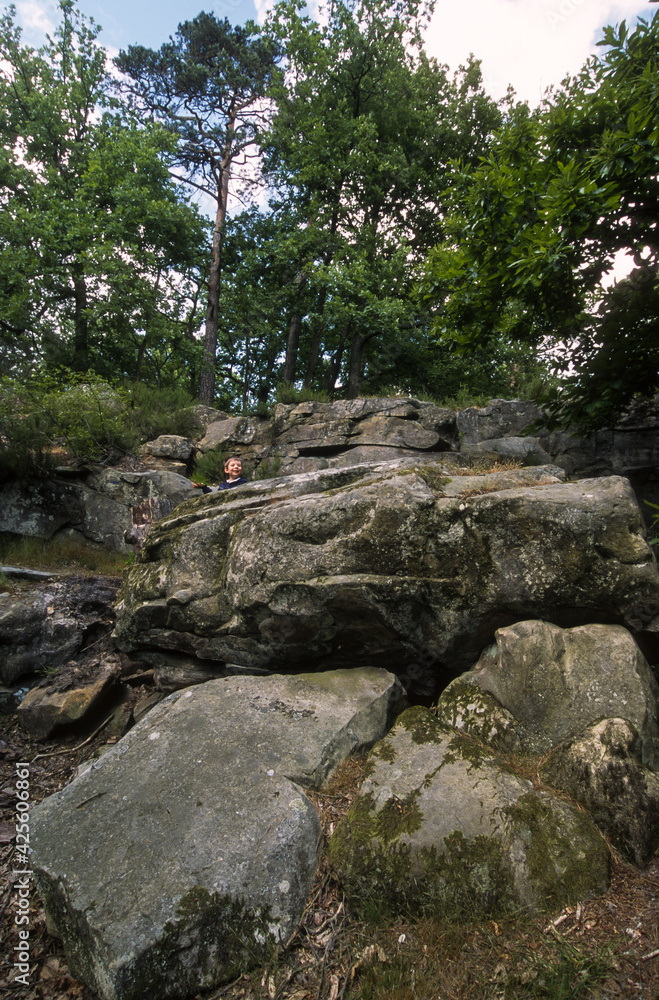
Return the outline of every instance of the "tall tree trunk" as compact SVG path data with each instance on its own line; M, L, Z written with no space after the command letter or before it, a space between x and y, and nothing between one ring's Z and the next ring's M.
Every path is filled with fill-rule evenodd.
M294 383L297 364L297 358L302 321L302 315L299 305L299 297L307 282L306 274L298 272L295 282L295 293L293 313L291 318L287 340L286 354L283 377L285 383L290 384Z
M369 340L377 334L371 333L361 336L356 330L351 338L349 369L347 388L347 399L353 399L358 397L363 379L363 367L364 349Z
M232 154L231 138L235 125L235 116L229 120L227 131L228 138L225 146L217 192L217 206L213 236L208 288L208 297L203 350L198 398L200 402L210 406L214 404L215 386L215 368L217 349L221 267L221 254L227 208L229 179Z
M89 353L87 307L88 307L87 289L83 269L78 263L75 267L73 280L74 288L73 296L74 300L74 360L75 366L78 371L87 371L89 367Z
M342 333L340 337L338 346L332 359L327 381L327 389L330 396L333 399L336 383L339 376L345 350L345 343L347 335L349 332L349 324Z
M316 309L317 317L313 325L313 333L306 373L303 384L306 388L311 384L320 355L321 343L323 328L322 316L327 294L327 287L323 286L320 293Z

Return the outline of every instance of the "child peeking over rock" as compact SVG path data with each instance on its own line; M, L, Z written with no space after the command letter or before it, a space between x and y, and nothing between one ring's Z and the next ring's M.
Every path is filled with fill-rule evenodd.
M199 488L205 493L209 493L221 490L230 489L248 482L242 475L242 463L240 458L233 456L227 459L224 464L224 469L226 480L217 486L207 486L198 482L192 481L192 486Z

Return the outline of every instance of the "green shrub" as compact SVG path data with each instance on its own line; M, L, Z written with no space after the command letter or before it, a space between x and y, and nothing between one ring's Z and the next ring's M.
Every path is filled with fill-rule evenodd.
M153 439L163 434L172 434L187 437L192 435L194 428L193 412L192 407L194 400L184 389L170 388L157 390L142 383L133 383L126 387L129 401L129 407L125 415L126 424L134 441L138 443Z
M287 404L295 404L312 401L325 402L331 401L329 395L326 391L303 386L299 388L292 384L288 383L282 383L277 386L276 393L276 399L278 403Z
M473 392L462 385L454 397L442 400L441 405L458 411L471 407L482 407L487 405L493 396L485 395Z
M224 462L230 457L229 453L220 449L213 449L195 457L192 479L203 483L207 485L213 485L225 481Z
M167 433L190 437L194 428L192 399L187 392L175 388L156 390L141 383L115 384L91 372L83 374L60 369L35 373L29 381L21 383L9 378L0 378L0 480L11 478L22 480L47 477L57 463L54 452L61 449L79 461L103 461L114 458L117 452L134 453L141 443Z
M46 477L52 470L56 463L51 451L51 439L46 427L46 422L39 413L23 413L20 398L11 391L0 392L0 482L13 478L20 480L27 480Z
M79 460L100 459L113 449L128 450L133 442L127 430L124 412L127 407L127 401L123 392L106 381L88 373L80 378L70 377L68 384L48 390L38 402L54 433L54 438L75 455Z
M271 459L267 459L262 462L258 468L256 473L259 480L262 480L276 478L279 474L282 464L282 458L278 455L274 455Z
M114 449L123 450L131 444L122 415L127 406L127 399L120 389L92 373L73 373L63 369L51 372L38 372L25 384L6 377L0 380L0 474L5 478L27 479L46 476L56 463L52 453L57 448L65 450L80 460L98 460Z

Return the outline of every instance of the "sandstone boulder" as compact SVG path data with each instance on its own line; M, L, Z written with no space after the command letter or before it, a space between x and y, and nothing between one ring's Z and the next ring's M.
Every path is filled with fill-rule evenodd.
M613 844L627 859L640 866L648 864L659 845L659 775L643 766L641 741L637 732L628 720L608 718L591 724L578 736L559 745L542 765L541 776L552 786L563 790L586 807L597 825L611 840Z
M271 451L287 475L330 467L336 467L423 454L452 451L459 445L454 411L412 399L386 398L341 400L332 403L310 402L287 405L279 404L275 407L270 430Z
M510 436L521 436L528 427L542 416L542 410L532 401L492 399L485 407L469 407L457 413L456 418L457 427L462 445L472 445L494 439L499 439Z
M138 455L143 463L150 466L150 470L165 470L186 477L190 470L192 458L195 450L193 441L189 438L178 435L162 435L152 441L148 441L139 448Z
M19 706L17 712L20 725L34 738L40 740L48 739L57 729L79 723L101 708L109 705L112 693L117 691L117 681L122 668L118 656L107 655L96 660L92 667L77 668L74 664L60 670L56 677L41 682L29 691Z
M124 532L131 528L131 507L151 498L167 500L177 504L183 500L199 494L185 477L170 470L152 470L140 473L119 471L111 468L88 470L80 479L56 478L34 485L7 484L0 489L0 531L12 534L50 538L59 533L97 544L116 551L130 553L130 547L124 543Z
M196 403L185 412L190 414L191 420L196 432L200 432L201 434L196 433L195 436L203 436L208 426L212 423L229 418L229 414L224 412L200 403Z
M551 433L544 436L545 447L549 449L559 464L571 475L615 474L628 476L654 470L655 482L659 462L659 394L651 400L639 400L634 403L627 414L621 418L614 428L600 431L585 438L578 433L578 429Z
M27 486L14 481L0 485L0 532L22 536L50 538L66 525L83 525L85 516L83 499L78 484L57 481L32 483Z
M630 634L623 627L608 625L590 625L564 630L544 621L523 621L496 631L496 644L486 650L474 670L454 680L441 695L437 711L446 722L501 749L543 754L564 740L575 737L596 720L620 717L627 719L637 731L642 762L654 768L659 767L659 689L649 665Z
M402 690L392 675L370 669L316 675L218 680L171 695L155 707L118 743L63 790L31 810L32 859L35 878L47 912L62 936L71 972L106 1000L143 1000L145 996L182 997L206 989L259 961L276 942L287 939L300 917L310 891L318 859L320 831L316 811L299 786L317 788L340 761L381 738L401 704Z
M146 457L151 456L151 457L171 459L183 463L187 462L192 456L193 452L193 444L190 439L177 435L162 435L152 441L147 442L142 446L141 453Z
M402 905L418 913L465 920L486 918L523 909L534 914L604 892L608 885L609 860L607 847L589 816L559 798L533 789L531 782L506 769L485 748L440 724L428 710L419 707L403 712L390 734L375 746L369 758L367 776L358 799L330 839L329 857L350 897L358 902L375 898L399 913Z
M141 657L145 664L153 668L155 685L158 690L170 692L201 683L226 675L226 669L215 664L201 661L193 657L188 657L165 653L161 650L144 650Z
M114 621L114 602L120 585L117 579L105 577L68 577L55 579L25 592L7 596L0 606L0 679L10 685L22 677L59 667L77 654L83 646L91 630L97 633L101 621L109 631Z
M234 450L238 446L238 451L242 450L240 446L251 445L268 436L266 423L255 417L229 417L229 418L211 423L207 428L204 437L199 441L197 446L200 451L204 452L215 449L222 449L226 451Z
M473 458L487 459L493 462L500 461L517 461L523 465L544 465L551 464L553 458L542 446L538 438L531 436L507 436L509 437L490 439L473 444L463 444L461 454Z
M99 471L89 478L87 482L88 488L114 501L124 507L128 508L152 498L171 501L174 505L199 494L186 477L167 470L150 470L142 472L128 472L109 468Z
M128 572L117 608L116 640L123 650L159 649L205 660L287 671L311 662L318 670L372 663L402 674L427 651L414 683L419 693L430 694L473 663L498 627L526 618L544 618L566 626L597 619L618 622L638 604L658 599L659 577L633 493L625 480L616 477L562 484L548 469L516 470L494 482L473 476L465 486L449 467L405 461L314 472L252 484L185 503L152 529L137 563Z

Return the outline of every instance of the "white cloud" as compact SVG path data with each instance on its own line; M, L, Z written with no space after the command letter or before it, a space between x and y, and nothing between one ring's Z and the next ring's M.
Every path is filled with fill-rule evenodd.
M486 88L495 98L503 95L510 82L519 97L536 106L550 85L558 85L566 75L578 72L590 54L594 52L603 26L652 12L645 0L620 0L616 4L606 0L465 0L457 4L447 0L438 0L435 14L426 36L427 51L455 70L472 53L481 61Z
M274 0L254 0L254 4L256 9L256 20L258 24L263 25L267 15L274 6Z
M44 36L53 32L57 20L55 3L49 2L40 3L35 0L19 0L16 5L18 15L17 19L23 29L27 41L36 44L40 44Z

